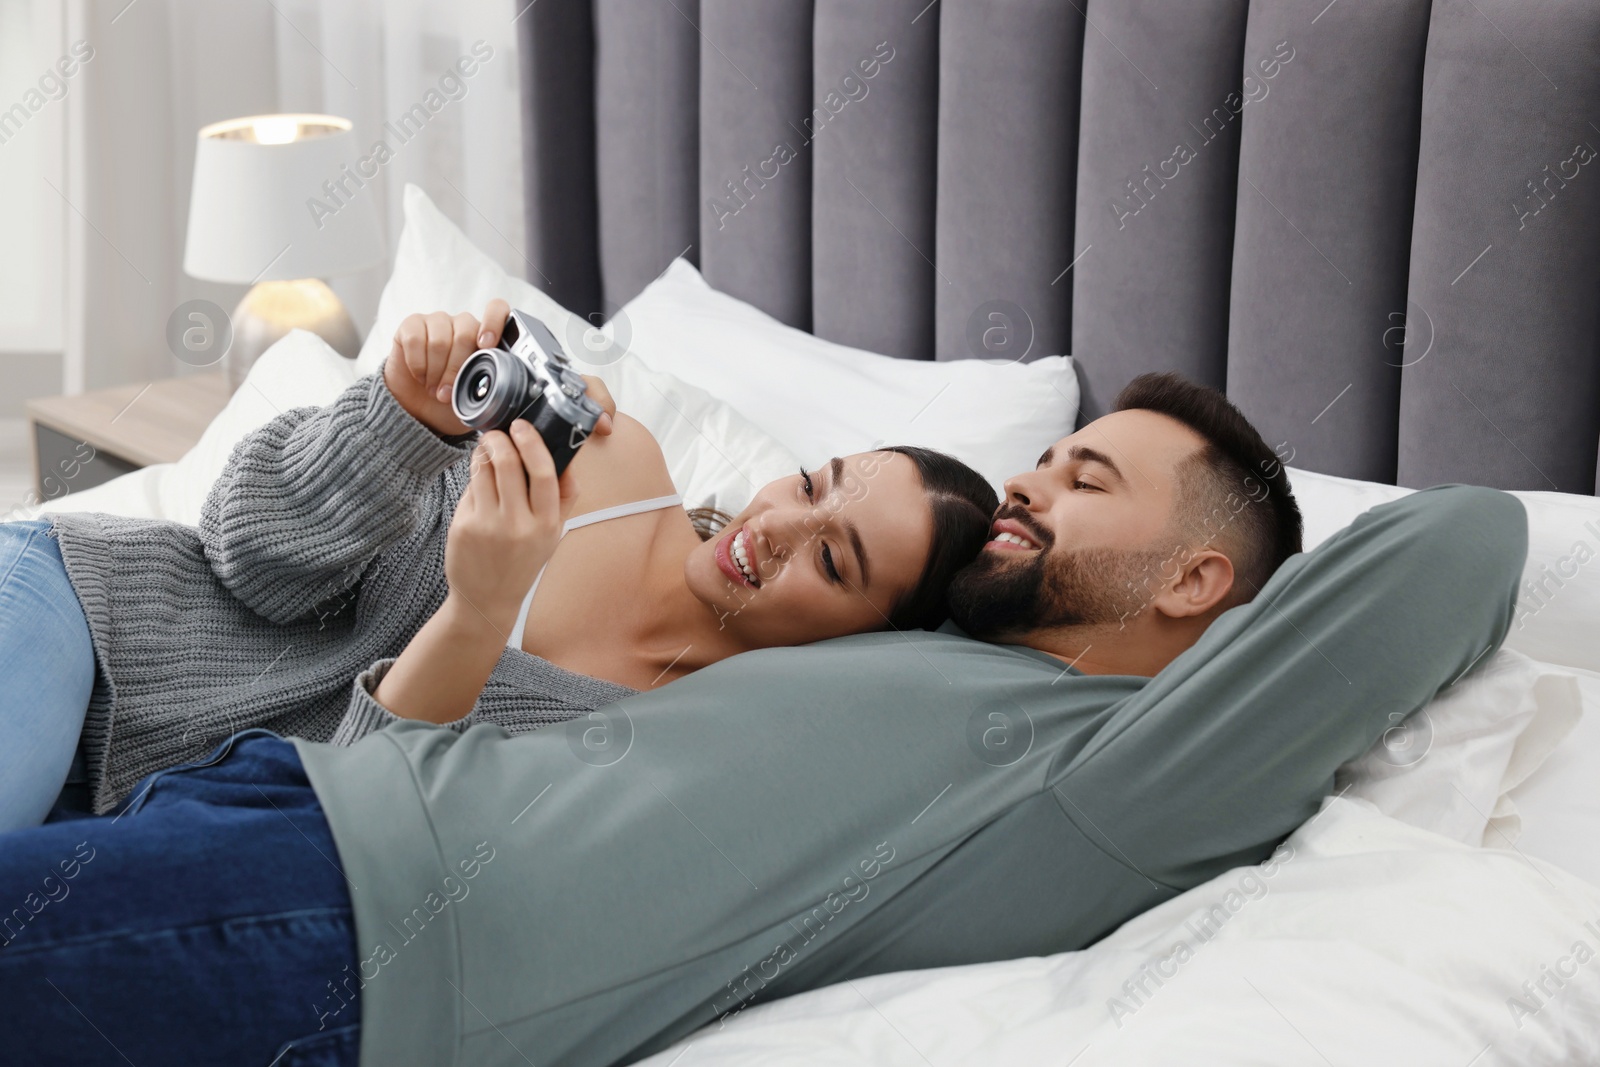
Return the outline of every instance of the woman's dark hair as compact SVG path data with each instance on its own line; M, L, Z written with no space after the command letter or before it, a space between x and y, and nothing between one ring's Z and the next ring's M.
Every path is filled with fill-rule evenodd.
M723 510L710 506L703 506L685 509L693 528L701 541L709 541L732 521L733 516Z
M898 600L888 619L894 629L936 629L949 617L945 593L956 572L974 560L986 542L999 501L994 489L983 476L964 463L938 451L914 446L891 446L877 450L903 455L914 463L932 514L932 540L928 560L915 586Z

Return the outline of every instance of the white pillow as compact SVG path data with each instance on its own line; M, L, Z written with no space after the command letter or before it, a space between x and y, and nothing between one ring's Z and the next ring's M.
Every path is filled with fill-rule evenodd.
M359 372L365 374L380 368L389 354L399 322L410 314L440 311L481 315L488 301L497 297L543 321L557 337L565 339L573 315L535 286L507 274L501 266L475 246L419 187L408 183L404 190L404 226L396 249L395 266L380 298L375 322L356 359Z
M689 507L714 507L732 516L741 512L759 487L797 472L801 460L727 404L669 374L654 371L633 355L625 354L611 364L583 369L605 381L620 409L640 420L651 432L663 450L674 485Z
M1600 671L1600 498L1551 492L1517 491L1511 493L1525 505L1529 524L1529 553L1520 588L1516 615L1505 646L1545 662ZM1406 495L1414 490L1288 468L1291 484L1305 521L1304 548L1312 548L1374 506Z
M355 363L339 355L315 334L294 329L264 352L220 414L210 424L194 447L177 462L148 466L90 489L59 497L41 510L45 512L103 512L131 517L167 519L197 525L205 497L223 469L235 445L250 432L291 408L322 405L332 401L358 377Z
M404 196L405 225L397 247L395 267L380 299L376 321L356 359L361 374L380 368L389 353L400 321L409 314L439 310L481 314L488 301L498 297L544 321L579 364L581 370L604 380L621 410L644 423L663 448L674 484L689 506L714 506L732 514L742 510L758 487L796 471L801 461L762 429L708 393L617 351L600 356L584 342L608 347L597 331L525 280L513 277L472 243L418 186L407 184Z
M680 258L620 311L604 331L652 367L672 374L731 404L809 463L886 444L913 444L939 449L967 462L998 487L1011 475L1031 469L1045 449L1073 431L1080 398L1071 358L1053 355L1027 364L967 359L941 362L890 358L826 341L787 326L754 307L710 287L691 264Z
M1374 507L1410 494L1413 490L1392 485L1349 479L1288 467L1286 471L1303 519L1303 548L1309 551L1352 522L1361 514Z
M1362 757L1341 768L1335 785L1353 797L1368 800L1386 815L1473 846L1512 847L1521 833L1521 819L1508 793L1529 779L1580 721L1583 709L1578 680L1571 673L1503 648L1408 719L1396 719L1387 733Z
M1554 863L1600 886L1600 798L1596 795L1595 784L1600 778L1600 673L1576 671L1575 676L1584 701L1585 717L1544 765L1511 793L1524 827L1517 844L1519 851Z

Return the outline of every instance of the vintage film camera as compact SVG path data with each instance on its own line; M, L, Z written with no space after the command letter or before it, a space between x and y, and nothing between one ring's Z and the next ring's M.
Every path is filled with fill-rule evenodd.
M453 411L468 426L478 431L507 430L516 418L525 418L539 432L554 459L558 474L563 472L604 411L586 395L586 384L546 325L525 312L512 309L496 348L477 350L459 369L452 395Z

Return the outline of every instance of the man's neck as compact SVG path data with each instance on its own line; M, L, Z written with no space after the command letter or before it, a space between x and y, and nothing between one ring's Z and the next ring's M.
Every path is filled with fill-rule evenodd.
M1168 619L1165 626L1138 625L1124 628L1116 625L1068 627L1034 631L1020 637L1016 642L1046 653L1085 675L1125 675L1152 677L1195 642L1199 632Z

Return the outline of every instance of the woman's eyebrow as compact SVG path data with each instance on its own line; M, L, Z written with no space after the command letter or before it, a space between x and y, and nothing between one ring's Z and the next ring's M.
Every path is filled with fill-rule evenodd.
M867 555L862 537L856 524L847 519L842 519L841 524L851 545L861 577L861 585L864 589L870 582ZM830 481L828 494L838 491L844 477L844 460L836 456L829 461Z

